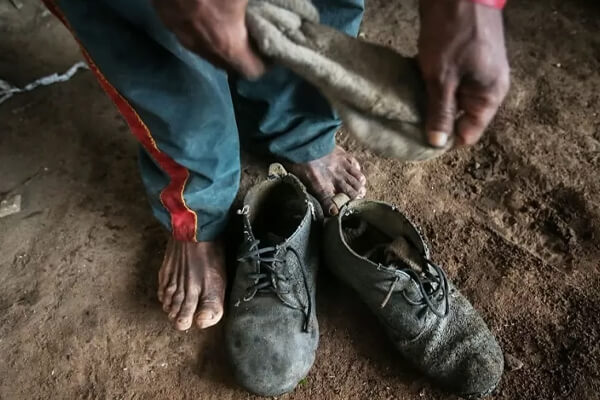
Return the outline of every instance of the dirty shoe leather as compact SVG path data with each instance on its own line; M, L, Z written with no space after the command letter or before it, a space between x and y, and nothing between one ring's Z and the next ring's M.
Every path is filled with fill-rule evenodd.
M300 181L295 177L286 173L280 165L277 169L272 166L269 179L252 188L245 197L243 209L239 211L244 222L244 237L239 256L239 262L230 297L229 313L226 322L226 348L238 383L251 392L265 396L273 396L292 391L307 374L314 361L319 338L315 307L315 290L319 253L322 212L319 203L309 195Z
M353 288L382 322L388 334L403 357L412 363L444 389L466 398L476 398L490 394L499 383L503 370L503 354L496 340L482 319L467 300L449 283L443 270L429 260L429 251L418 231L404 215L386 203L359 200L347 204L337 217L330 219L326 224L324 235L324 251L326 264L336 276Z

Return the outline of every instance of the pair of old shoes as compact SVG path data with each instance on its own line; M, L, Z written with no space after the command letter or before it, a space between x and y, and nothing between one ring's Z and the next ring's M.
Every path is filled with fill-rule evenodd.
M492 392L499 383L503 370L503 355L498 343L484 322L465 298L449 283L443 270L430 261L428 248L415 226L397 209L385 203L363 200L347 202L337 217L329 219L322 230L323 215L320 206L297 178L278 167L271 169L269 179L249 190L240 213L244 224L244 238L231 295L226 327L226 347L238 382L249 391L266 396L278 395L291 391L306 376L314 362L319 338L315 302L317 268L322 253L327 265L338 278L353 288L381 321L400 355L415 366L442 388L467 398L482 397Z

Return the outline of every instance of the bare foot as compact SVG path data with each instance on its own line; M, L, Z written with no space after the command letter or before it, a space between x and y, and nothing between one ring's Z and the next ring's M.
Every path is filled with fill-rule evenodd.
M168 243L162 267L159 272L159 279L158 298L169 318L173 322L176 329L181 331L189 329L194 322L201 329L216 325L223 316L223 307L226 281L224 251L222 243L216 242L182 242L171 239Z
M337 194L343 193L352 199L365 197L366 191L366 178L362 173L358 161L338 145L333 152L328 155L313 161L298 164L290 163L284 164L287 170L298 177L318 199L326 212L330 215L335 215L339 212L338 208L333 201L333 197Z

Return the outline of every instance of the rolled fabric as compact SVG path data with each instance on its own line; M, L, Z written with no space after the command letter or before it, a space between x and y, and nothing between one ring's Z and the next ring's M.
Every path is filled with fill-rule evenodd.
M315 86L337 111L349 132L367 147L378 154L406 161L424 161L438 156L452 147L452 142L443 148L434 148L427 143L424 127L425 86L415 59L403 56L389 48L360 40L327 26L320 24L318 11L309 0L249 0L246 18L249 33L261 53L275 62L288 68Z

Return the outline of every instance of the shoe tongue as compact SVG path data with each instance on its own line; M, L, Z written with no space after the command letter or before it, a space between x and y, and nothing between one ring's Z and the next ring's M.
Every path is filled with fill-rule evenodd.
M268 232L265 236L263 243L264 245L269 246L275 246L282 243L285 239L285 238L272 232Z

